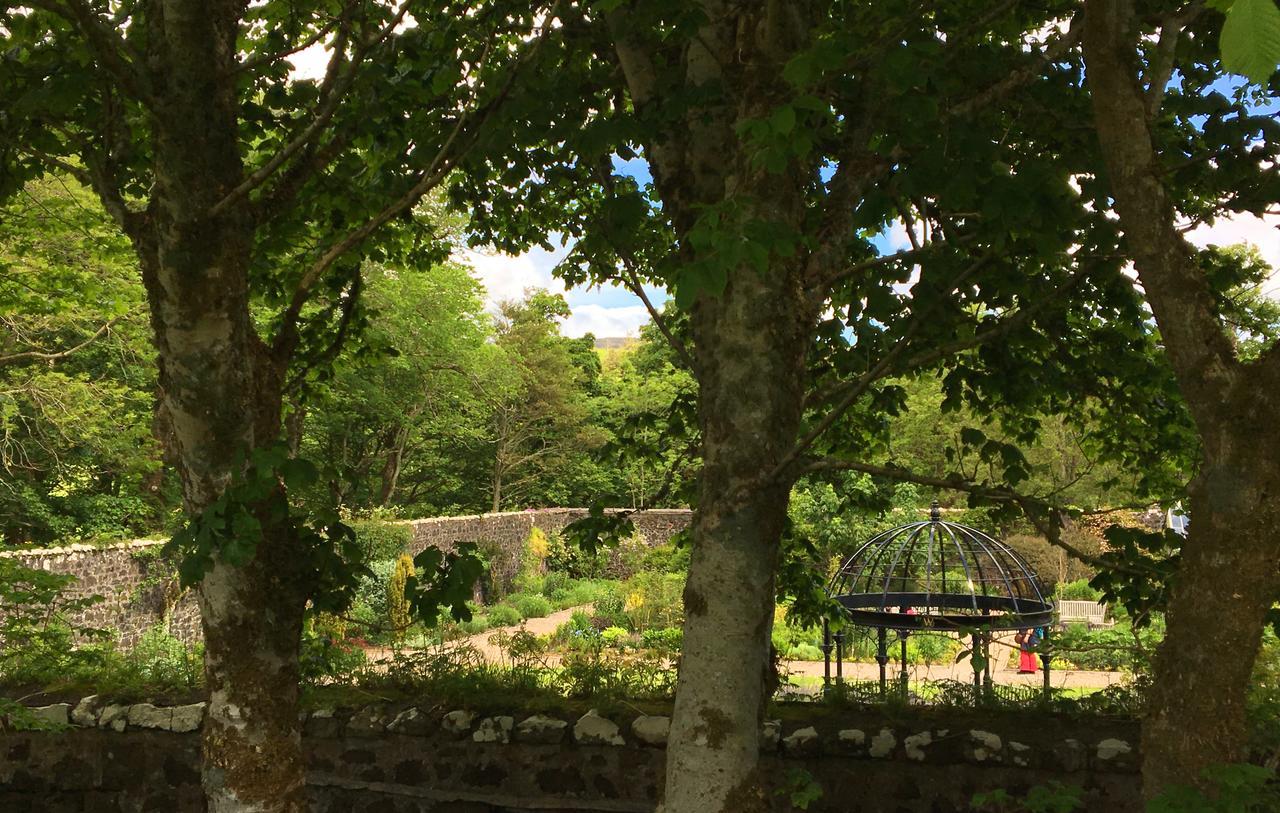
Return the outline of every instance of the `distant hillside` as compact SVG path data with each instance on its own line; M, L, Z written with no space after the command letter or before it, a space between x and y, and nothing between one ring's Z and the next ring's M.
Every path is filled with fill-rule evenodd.
M635 337L596 337L594 346L596 350L615 349L621 349L629 347L637 343L639 339Z

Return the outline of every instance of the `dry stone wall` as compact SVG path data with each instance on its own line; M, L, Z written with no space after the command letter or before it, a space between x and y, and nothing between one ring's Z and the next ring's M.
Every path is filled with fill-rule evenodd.
M200 639L199 611L193 595L178 590L172 565L158 556L164 541L139 540L103 546L75 545L58 548L0 552L4 556L31 568L72 575L77 580L67 592L69 598L101 596L102 601L70 618L76 626L114 630L121 646L132 647L148 630L165 623L175 636L189 643ZM414 554L431 545L447 550L460 542L482 543L503 563L502 568L513 576L518 568L521 548L534 526L550 534L587 514L586 509L555 508L517 512L412 520L413 536L409 551ZM663 543L690 524L691 512L685 508L642 511L632 516L637 531L651 546Z
M427 703L313 709L304 716L304 744L312 809L318 813L390 811L481 813L534 810L639 813L653 810L663 778L668 719L662 707L643 715L595 711L445 708ZM814 813L960 813L975 793L1003 788L1019 799L1032 787L1056 781L1083 789L1085 810L1129 813L1141 810L1137 724L1133 721L1063 718L1048 713L1011 715L918 710L832 709L794 703L764 725L761 775L767 786L760 810L792 811L787 787L802 769L822 793L806 808ZM75 706L60 704L36 710L42 719L62 732L0 732L0 810L47 811L120 810L199 811L198 734L204 704L172 707L106 705L88 697Z
M4 552L0 554L30 568L74 576L75 580L64 593L69 600L97 596L101 599L93 606L72 615L71 620L76 627L112 630L121 646L132 647L149 629L166 622L171 633L189 643L200 638L199 611L193 596L178 589L171 565L158 555L164 541L137 540L105 546L75 545L57 548Z

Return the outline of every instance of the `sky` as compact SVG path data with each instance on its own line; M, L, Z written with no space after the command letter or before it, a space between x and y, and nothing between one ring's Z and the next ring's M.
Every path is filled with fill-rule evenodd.
M590 333L598 337L637 336L641 326L648 321L647 311L640 299L622 287L614 285L567 288L551 272L568 252L569 246L558 246L553 252L538 249L516 256L489 251L467 250L459 258L470 265L487 291L486 306L495 313L499 302L521 298L527 289L540 288L563 294L573 313L563 322L562 332L573 338ZM1280 215L1269 215L1263 218L1242 215L1199 226L1186 235L1197 246L1250 243L1276 271L1263 291L1280 301ZM314 46L293 57L296 78L318 78L323 76L327 55L322 46ZM910 247L905 230L899 222L874 242L883 254ZM615 170L637 179L642 185L651 181L648 165L641 157L625 162L615 159ZM667 298L665 290L648 288L646 292L654 305L660 308ZM1241 80L1223 80L1223 90L1228 91Z

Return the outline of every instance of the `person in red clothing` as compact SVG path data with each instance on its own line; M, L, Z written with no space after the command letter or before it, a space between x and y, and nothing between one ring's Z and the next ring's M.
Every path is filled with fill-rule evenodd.
M1021 630L1015 636L1015 642L1019 645L1020 656L1018 674L1035 674L1038 670L1038 664L1033 649L1036 641L1034 636L1030 630Z

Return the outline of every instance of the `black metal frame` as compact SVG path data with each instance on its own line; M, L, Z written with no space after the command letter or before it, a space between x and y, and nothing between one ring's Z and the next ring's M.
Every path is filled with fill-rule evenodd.
M942 520L939 505L934 501L928 521L906 524L875 535L844 560L827 587L827 594L841 606L845 619L853 625L878 629L877 657L882 693L887 688L887 630L897 630L901 643L899 679L905 689L908 680L906 640L913 632L969 630L973 636L973 651L989 652L990 632L1050 627L1055 613L1029 563L1012 548L975 528ZM833 648L837 683L843 682L844 631L823 624L824 682L830 685ZM975 673L975 686L990 682L989 659L985 674ZM1049 661L1043 657L1045 690L1049 688ZM963 572L963 581L948 575L948 568ZM909 608L912 612L897 612L894 608Z

